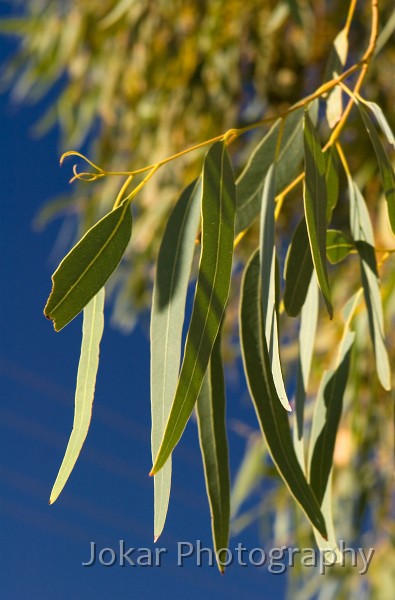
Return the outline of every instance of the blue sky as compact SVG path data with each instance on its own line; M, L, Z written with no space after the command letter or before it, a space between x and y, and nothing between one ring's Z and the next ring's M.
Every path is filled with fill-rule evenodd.
M1 234L2 275L0 372L1 384L0 425L1 429L0 500L1 537L0 554L2 595L6 598L120 598L129 593L139 597L147 594L182 595L188 598L238 598L247 591L250 597L265 599L283 595L285 576L269 575L266 568L232 566L222 578L215 567L197 567L195 559L187 560L183 568L177 567L177 542L201 540L203 545L211 547L210 516L205 492L195 423L190 423L174 457L174 484L166 529L158 544L168 550L161 567L82 567L81 562L89 559L91 541L96 541L98 549L105 547L118 548L120 538L128 546L153 548L153 482L148 476L150 460L149 347L144 327L138 326L131 336L123 336L106 326L103 341L91 430L79 460L63 494L53 506L48 505L49 494L63 455L72 424L75 379L79 353L81 316L58 335L43 315L43 308L51 287L50 276L57 265L52 250L62 222L56 221L42 233L33 232L32 223L39 207L50 198L67 190L70 173L67 167L59 168L58 134L54 131L43 139L33 139L31 129L45 106L15 106L7 95L0 95L0 175L2 207ZM256 425L251 405L242 400L238 389L229 394L229 415ZM262 543L257 530L251 529L231 540L231 548L240 542L250 549ZM232 467L241 461L244 442L231 432L230 437ZM4 56L12 47L6 39L0 42L0 56Z

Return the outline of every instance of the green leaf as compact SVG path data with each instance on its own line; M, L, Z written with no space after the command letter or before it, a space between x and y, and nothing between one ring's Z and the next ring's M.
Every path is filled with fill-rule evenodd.
M333 265L345 259L351 252L355 250L355 246L350 238L340 230L336 230L328 229L326 236L326 246L327 258Z
M304 205L307 228L313 262L318 281L330 318L334 317L326 265L326 222L327 200L326 177L326 166L318 135L307 111L304 120L304 144L305 166L304 197Z
M261 200L264 181L269 168L276 158L276 148L282 120L278 119L275 123L257 146L251 155L247 164L237 181L237 201L236 234L250 226L259 213L261 206ZM298 109L287 117L285 121L281 144L281 149L276 160L277 164L276 193L281 191L298 175L303 157L302 128L303 109Z
M217 142L211 147L206 156L203 169L202 220L202 242L200 262L193 309L177 388L163 439L151 473L156 474L162 467L178 442L195 405L218 332L228 298L232 265L236 203L236 195L233 171L224 142Z
M301 13L301 11L298 0L286 0L286 4L288 5L290 12L296 24L303 28L303 21Z
M260 435L254 435L249 441L244 458L237 473L231 496L231 517L235 517L241 506L255 488L261 481L265 466L264 461L267 451L264 441Z
M284 296L284 306L286 311L289 316L295 317L299 314L306 299L307 293L314 268L312 260L305 217L302 218L295 230L287 253L284 270L285 285Z
M129 201L124 201L119 207L108 214L89 230L72 250L68 253L52 276L53 287L43 313L47 318L53 320L55 330L59 331L73 319L87 304L104 285L119 263L125 251L131 237L132 219Z
M354 341L355 333L346 330L344 338L339 351L339 357L335 370L325 372L322 378L315 405L309 449L309 477L311 486L320 504L322 503L333 463L333 456L337 432L342 412L343 398L347 382L352 345Z
M104 327L104 317L103 313L105 292L103 287L87 305L84 310L83 319L83 327L81 351L78 369L75 397L75 406L73 427L63 460L51 493L49 503L54 503L62 491L74 467L88 433L92 412L96 379L99 361L99 349Z
M342 29L337 35L334 41L329 57L325 75L325 81L328 81L340 75L346 62L348 51L348 29ZM329 127L332 129L337 124L341 117L343 111L342 92L340 86L335 86L329 93L326 102L326 115Z
M391 389L391 370L387 350L385 345L384 322L380 291L380 286L374 249L374 238L372 226L367 208L361 193L355 182L349 179L350 212L350 227L361 262L361 275L364 294L368 315L369 327L375 355L377 373L382 386L387 390Z
M224 376L221 355L221 337L219 333L216 339L209 364L197 402L197 414L199 437L204 469L207 494L210 506L212 533L217 563L220 571L224 573L224 567L221 561L221 549L226 549L229 543L230 501L230 483L228 449L225 419L225 411L226 405Z
M295 420L293 433L294 445L297 456L303 470L305 470L304 445L304 408L307 392L314 346L315 337L317 325L319 304L318 289L316 278L311 278L306 299L301 311L299 338L299 345L295 399Z
M358 102L358 108L376 154L377 159L381 175L382 182L387 203L389 218L392 230L395 234L395 174L391 162L368 112L365 108L362 103Z
M272 371L277 393L281 402L286 410L291 410L285 388L281 365L278 335L278 326L276 300L276 262L275 239L275 220L274 216L275 202L275 166L271 165L266 176L263 190L262 199L260 230L260 255L261 271L262 293L262 303L265 327L266 341L268 345L270 358L272 367Z
M201 179L188 186L181 195L170 216L164 232L159 252L154 285L151 318L151 369L152 459L155 460L164 431L177 385L181 355L181 341L188 284L195 245L195 239L200 217ZM154 478L154 540L156 541L162 532L167 514L171 484L171 456L164 467Z
M334 209L337 205L339 194L339 157L335 146L332 146L324 155L326 163L326 175L327 197L327 203L326 220L328 226L331 221Z
M242 350L243 363L249 389L261 429L272 458L281 476L296 500L300 505L313 525L326 538L326 531L325 522L314 494L305 477L295 452L292 440L287 413L280 404L273 379L263 323L260 278L259 251L255 251L246 268L243 279L241 296L240 325L241 330L240 335Z
M364 100L363 104L368 107L375 117L379 125L389 144L391 144L395 149L395 138L390 126L380 106L373 102L367 101Z

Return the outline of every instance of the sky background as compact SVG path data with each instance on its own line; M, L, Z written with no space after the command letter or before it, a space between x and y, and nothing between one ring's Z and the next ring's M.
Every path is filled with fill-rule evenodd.
M32 224L39 207L51 198L68 190L69 166L59 167L58 131L53 131L43 139L34 139L31 128L45 109L45 102L37 106L18 106L4 93L0 97L0 111L1 269L2 276L0 369L1 387L0 420L1 433L0 494L1 541L0 548L1 592L3 598L121 598L128 594L140 597L153 594L191 598L238 598L246 593L252 598L284 597L286 577L268 573L266 568L232 566L222 578L215 567L199 566L190 558L182 569L176 566L177 542L201 540L203 546L212 547L209 510L206 497L195 423L190 423L174 455L174 473L172 495L166 528L157 545L168 549L161 568L119 566L83 568L81 562L89 559L91 541L95 541L98 548L109 547L116 549L121 538L127 546L153 548L153 483L148 474L151 465L150 444L149 357L146 322L127 337L116 332L106 323L102 346L91 429L79 460L62 495L53 506L48 506L48 498L65 450L72 425L75 381L81 337L81 315L58 335L42 314L51 287L50 277L60 258L53 250L62 222L56 220L43 232L34 232ZM244 387L239 382L230 390L228 415L256 427L256 421ZM250 549L263 544L255 526L230 540L231 549L240 542ZM229 440L233 476L243 454L245 441L231 431ZM12 49L13 43L4 38L0 40L1 61ZM0 16L6 11L0 2Z

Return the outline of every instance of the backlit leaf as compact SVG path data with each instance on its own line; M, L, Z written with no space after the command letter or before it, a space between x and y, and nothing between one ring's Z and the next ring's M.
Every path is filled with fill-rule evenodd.
M59 331L73 319L87 304L104 285L119 263L125 251L131 237L132 219L129 201L124 201L120 206L108 214L92 227L62 261L52 277L53 287L44 310L45 316L53 321L55 330Z
M287 413L281 405L276 390L273 379L263 323L260 276L259 251L255 251L246 268L243 279L241 297L240 322L240 334L242 350L243 363L249 389L260 426L272 458L281 476L296 500L300 505L313 525L326 538L326 531L325 522L314 494L305 477L295 452L292 440Z
M326 68L325 81L328 81L340 75L346 62L348 51L348 29L342 29L337 35L335 39L329 56L328 63ZM337 124L341 117L343 111L342 92L340 86L335 86L329 93L326 102L326 115L329 127L332 128Z
M231 495L231 517L234 517L245 500L249 497L252 492L260 483L264 470L264 460L267 452L265 443L260 435L254 435L249 441L244 457L236 476Z
M232 168L224 142L218 142L211 147L205 158L203 171L202 212L202 231L201 254L193 309L185 346L185 350L176 392L162 442L152 469L151 474L155 474L162 468L181 436L196 402L220 325L228 298L232 265L236 200L234 177Z
M212 532L217 563L220 571L224 572L224 567L221 562L221 555L220 550L228 547L229 537L230 505L230 484L228 448L225 419L226 413L225 385L221 354L221 337L219 333L216 339L210 361L196 405L198 423L199 439L204 468L206 487L210 508Z
M374 236L369 214L365 202L359 189L353 180L349 179L350 213L350 227L361 262L361 276L368 316L370 333L372 340L375 356L377 373L382 386L388 391L391 387L391 372L387 350L385 345L383 313L380 290L380 286L374 249Z
M91 419L96 379L99 361L99 348L104 326L104 317L103 313L105 292L103 287L86 306L83 313L83 327L81 351L78 369L75 397L75 406L73 427L67 447L65 455L51 493L49 503L53 504L62 491L75 465L87 435Z
M275 235L275 220L274 216L275 202L275 170L274 165L271 165L266 176L263 190L262 199L260 230L260 255L261 271L262 293L262 303L265 327L266 338L272 367L273 376L278 396L285 409L291 411L285 388L282 371L280 357L280 352L278 336L278 326L276 300L276 266Z
M334 317L326 265L326 222L327 200L326 175L326 166L318 135L307 111L304 120L304 145L305 167L304 194L304 205L306 222L313 262L318 281L330 318Z
M155 460L165 428L177 385L181 356L181 341L188 284L195 245L195 238L200 219L201 179L188 186L181 195L170 216L164 232L159 252L154 285L151 318L151 401L152 427L151 443L152 449L152 459ZM154 539L157 540L163 529L167 513L171 484L171 456L164 467L154 478Z

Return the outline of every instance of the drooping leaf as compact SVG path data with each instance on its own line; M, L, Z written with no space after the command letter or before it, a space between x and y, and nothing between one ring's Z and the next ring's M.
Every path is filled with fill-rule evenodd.
M391 128L380 106L373 102L369 101L364 101L363 104L369 108L374 115L379 125L389 144L395 148L395 138Z
M339 160L338 153L335 146L331 146L329 150L324 155L326 163L326 175L327 197L327 206L326 217L327 225L330 224L334 210L337 204L339 195Z
M315 405L309 449L309 477L310 483L320 504L322 503L333 463L333 456L338 426L342 412L343 398L347 382L352 345L354 341L355 332L346 331L340 350L337 364L334 370L325 372L322 378Z
M295 398L295 418L293 434L295 451L303 470L305 470L304 445L304 407L307 394L308 384L314 347L314 343L317 325L319 304L318 291L318 286L316 278L311 278L306 300L301 310L299 337L299 348L297 368L297 376Z
M75 406L73 427L64 457L50 496L49 504L53 504L62 491L75 465L87 435L91 419L96 379L99 361L99 348L104 326L104 317L103 313L105 292L103 287L87 305L84 309L83 318L83 327L81 351L78 369L75 397Z
M197 415L200 447L203 461L207 494L210 506L212 533L217 562L220 572L224 571L220 549L228 548L229 536L230 508L230 483L228 449L225 419L226 413L225 385L221 353L221 337L219 333L216 339L209 364L197 402Z
M193 309L185 346L185 350L178 383L166 428L151 474L156 474L163 466L180 438L196 402L228 299L233 254L234 226L236 207L236 195L233 171L224 142L217 142L211 147L206 156L203 169L202 214L202 237L200 262Z
M264 460L267 452L265 443L260 435L255 435L249 442L243 460L238 470L231 494L231 518L235 517L244 501L246 500L261 480L264 470Z
M358 107L366 129L376 154L387 204L389 218L392 230L395 234L395 175L394 170L386 150L383 145L372 120L368 112L361 102L358 102Z
M261 207L262 190L267 172L270 166L275 161L276 148L282 120L278 119L254 150L246 166L237 181L237 200L236 233L240 232L249 226L258 215ZM298 175L303 156L302 131L302 122L304 111L299 109L289 115L286 119L282 136L281 149L277 158L276 194L281 191Z
M285 284L284 297L284 306L286 311L289 316L296 317L299 313L306 299L307 293L314 268L312 259L305 217L302 218L295 230L287 253L284 271Z
M119 263L125 251L131 237L132 219L129 201L124 201L119 207L109 213L87 232L73 249L68 253L52 276L53 287L44 310L45 316L53 321L55 330L59 331L73 319L87 304L104 285Z
M177 384L181 357L181 341L188 284L195 245L195 239L200 217L201 179L188 186L181 195L170 216L164 232L159 252L154 285L151 318L151 398L152 432L151 439L152 459L155 460L164 432ZM167 514L171 484L171 456L164 467L154 478L154 540L156 541L162 532Z
M383 312L380 291L380 286L374 249L374 236L369 214L365 202L357 185L349 178L350 214L350 227L360 259L361 267L361 276L368 316L370 333L372 340L375 356L377 373L382 386L388 391L391 387L391 372L387 350L385 344Z
M306 222L313 262L318 281L330 318L334 317L326 265L326 222L327 200L326 177L326 166L317 132L307 111L304 118L304 145L305 167L304 194L304 206Z
M281 402L286 410L291 410L285 388L282 371L280 357L280 352L278 336L278 326L276 300L276 269L275 232L275 220L274 216L275 202L275 168L272 164L267 173L263 190L262 199L260 230L260 260L261 266L262 300L266 339L269 350L273 376L278 396Z
M342 29L337 35L333 43L326 68L325 81L328 81L340 75L346 62L348 51L348 29ZM341 117L343 110L342 95L342 91L339 86L335 86L329 93L326 102L326 115L329 127L332 129L337 124Z
M292 16L295 21L295 23L301 27L303 27L303 21L301 13L301 11L298 0L286 0L286 4L288 5L290 12Z
M273 379L263 323L260 278L259 251L255 251L246 268L243 279L241 297L240 322L240 335L244 368L250 393L260 426L272 458L281 476L296 500L300 505L313 525L326 538L326 530L325 523L316 498L304 475L295 452L292 440L287 413L280 404Z
M327 258L333 265L345 259L355 248L355 247L352 241L343 231L337 230L328 229L326 237L326 246Z

